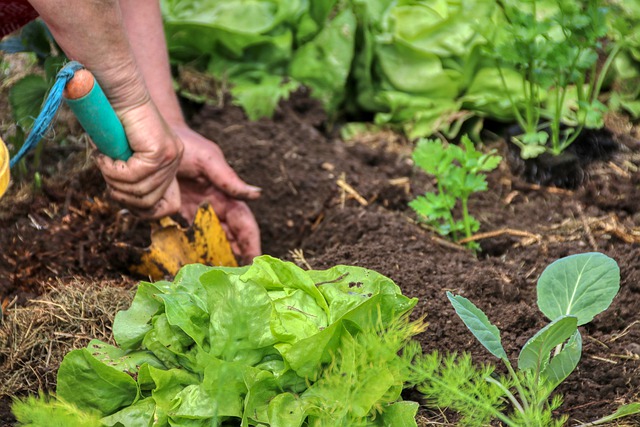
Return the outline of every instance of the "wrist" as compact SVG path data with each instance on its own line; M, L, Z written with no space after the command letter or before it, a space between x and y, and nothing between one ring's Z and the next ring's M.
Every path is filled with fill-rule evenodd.
M96 77L114 109L120 114L135 109L151 102L151 98L143 79L134 62L130 60L108 68L91 70Z

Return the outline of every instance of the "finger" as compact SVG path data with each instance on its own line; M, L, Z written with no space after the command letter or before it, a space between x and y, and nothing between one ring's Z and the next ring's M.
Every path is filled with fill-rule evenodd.
M155 165L139 159L135 153L128 161L114 160L104 155L98 154L95 158L97 164L106 180L114 187L123 192L133 192L133 187L136 187L136 192L143 194L150 192L152 187L154 188L160 185L176 172L178 166L177 162L159 165ZM144 187L140 187L141 183Z
M153 217L155 218L170 214L176 213L180 207L180 191L175 177L173 180L168 181L167 185L155 188L150 193L143 195L134 195L130 193L122 192L116 189L110 188L110 197L115 200L128 206L131 210L135 211L140 215L148 218Z
M260 197L262 189L256 186L248 184L241 179L226 161L221 151L218 155L210 155L198 161L202 164L202 169L211 183L215 185L220 191L233 198L245 200L253 200Z
M261 255L261 249L259 228L255 219L248 206L242 202L234 202L227 212L226 223L229 228L229 234L233 236L233 239L237 245L237 253L242 264L249 264L257 256Z

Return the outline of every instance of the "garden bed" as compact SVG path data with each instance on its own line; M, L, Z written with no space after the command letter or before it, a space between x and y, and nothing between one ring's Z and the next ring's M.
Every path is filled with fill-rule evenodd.
M478 241L483 249L478 255L442 239L417 224L407 202L433 185L430 179L414 170L410 160L411 146L393 133L373 133L346 143L326 132L326 118L316 103L300 93L279 108L273 120L248 121L239 109L228 105L223 108L206 107L191 119L196 130L219 143L232 166L247 182L263 187L263 198L250 204L262 230L263 252L320 270L340 263L370 268L392 278L407 296L420 298L413 316L425 316L430 328L418 337L425 351L469 351L477 362L493 360L475 341L446 299L446 289L469 298L500 328L506 351L513 359L526 340L546 323L535 303L535 283L542 270L552 261L574 253L600 251L615 259L621 267L621 290L610 308L582 329L584 340L583 361L559 390L566 398L560 411L583 423L608 414L621 404L640 399L640 173L640 152L634 128L608 120L619 149L610 159L589 165L587 182L579 189L568 190L535 186L512 174L504 163L489 176L489 191L472 197L470 209L482 225L480 232L491 234ZM57 170L38 192L13 189L0 203L0 299L5 309L5 330L0 338L16 340L9 329L16 309L49 288L69 286L77 281L122 288L122 299L131 298L130 289L139 280L126 273L127 254L120 244L124 242L140 246L148 243L149 226L108 201L100 175L82 151L53 165ZM36 365L32 370L36 377L14 392L36 391L39 386L51 386L54 369L42 373ZM421 410L421 423L451 421L438 411ZM0 358L0 384L10 370L30 365L26 359L10 367ZM6 395L0 415L0 425L9 424ZM73 338L74 346L87 343ZM503 151L500 141L494 146Z

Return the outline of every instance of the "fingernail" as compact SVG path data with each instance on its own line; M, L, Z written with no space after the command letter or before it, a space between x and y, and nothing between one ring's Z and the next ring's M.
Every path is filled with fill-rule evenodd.
M250 185L246 185L245 189L246 188L249 192L262 192L262 188L256 186Z

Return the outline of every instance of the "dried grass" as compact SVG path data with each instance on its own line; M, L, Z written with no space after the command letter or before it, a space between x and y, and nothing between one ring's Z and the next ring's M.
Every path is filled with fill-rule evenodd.
M37 299L29 301L25 306L12 308L5 311L4 318L0 327L0 398L54 389L57 370L65 354L74 349L84 347L92 339L99 339L106 342L112 342L112 334L111 327L115 313L129 306L133 297L133 290L123 288L112 282L90 282L80 279L75 279L66 283L58 282Z

